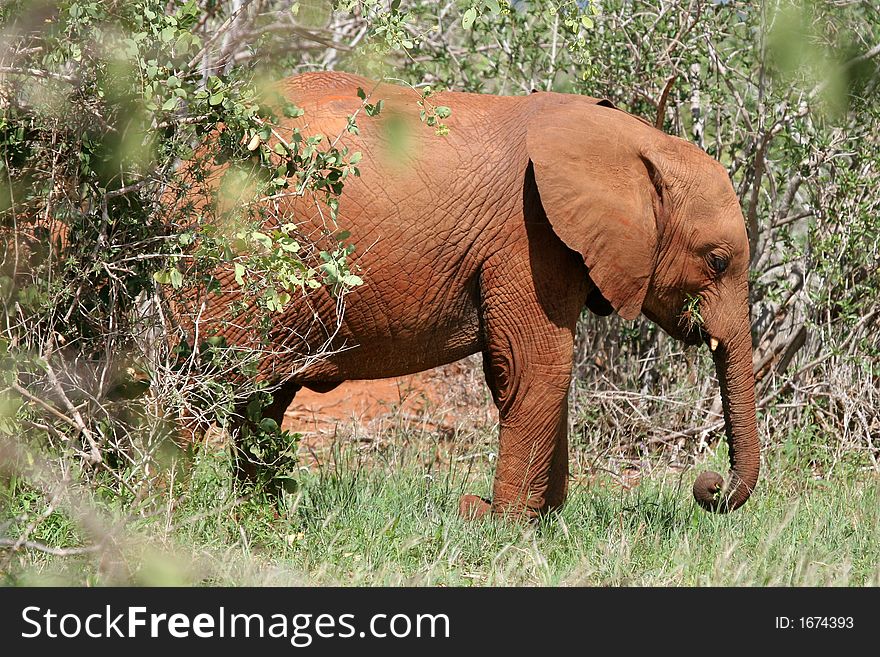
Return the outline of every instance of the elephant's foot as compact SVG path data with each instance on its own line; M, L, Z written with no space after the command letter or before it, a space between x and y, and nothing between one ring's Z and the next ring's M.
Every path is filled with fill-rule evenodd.
M492 512L492 506L490 501L475 495L468 494L461 496L459 506L459 513L461 517L467 520L475 520L483 517Z
M516 500L512 502L494 504L490 500L474 495L467 494L462 496L459 503L459 515L466 520L475 520L491 514L525 522L537 522L540 518L554 513L561 508L564 497L557 503L543 505L539 508L531 508L522 500Z

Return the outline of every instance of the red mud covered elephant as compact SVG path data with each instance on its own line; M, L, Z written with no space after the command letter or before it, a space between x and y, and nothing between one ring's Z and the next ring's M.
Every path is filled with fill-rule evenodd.
M423 371L481 352L487 381L500 414L500 447L491 502L469 494L461 499L461 512L474 517L489 512L535 517L565 503L568 476L567 393L571 376L575 327L584 305L601 315L616 312L627 320L643 314L672 336L691 345L705 343L711 349L721 389L731 465L729 479L711 471L698 475L692 492L702 508L722 513L746 502L758 479L759 465L748 299L748 241L739 203L724 168L697 147L662 132L603 101L577 95L542 93L512 97L449 92L430 97L435 105L451 108L445 137L419 121L418 91L341 73L311 73L279 82L280 93L305 112L277 128L286 140L295 126L305 135L343 136L338 144L363 153L359 176L347 178L339 203L339 222L359 249L352 258L366 283L346 293L344 315L331 343L339 350L304 367L288 362L286 354L315 351L329 336L304 328L316 315L335 326L336 300L322 289L276 315L270 337L282 349L263 363L262 376L277 389L265 415L278 421L301 386L324 392L347 380L385 378ZM295 222L325 228L326 215L303 200L291 199L285 211ZM379 116L358 115L359 135L346 133L347 119L362 107L359 87L384 104ZM207 309L205 319L223 320L226 310L221 302ZM684 308L699 303L699 323Z

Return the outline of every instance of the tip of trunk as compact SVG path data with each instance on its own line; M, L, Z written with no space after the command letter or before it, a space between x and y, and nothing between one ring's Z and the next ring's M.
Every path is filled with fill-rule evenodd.
M719 473L712 471L701 472L693 486L693 494L696 501L703 509L717 513L726 513L742 506L748 499L754 487L754 482L750 485L732 471L730 481L725 483L724 479ZM753 480L757 481L757 472Z

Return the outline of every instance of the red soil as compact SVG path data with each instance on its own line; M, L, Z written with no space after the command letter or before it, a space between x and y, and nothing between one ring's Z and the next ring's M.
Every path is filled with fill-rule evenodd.
M482 374L474 364L466 360L433 370L399 378L347 382L327 393L316 393L302 388L285 414L283 428L303 434L307 444L333 435L345 425L378 425L403 419L417 421L436 431L450 431L455 429L457 423L477 415L483 420L491 420L494 407L482 380Z

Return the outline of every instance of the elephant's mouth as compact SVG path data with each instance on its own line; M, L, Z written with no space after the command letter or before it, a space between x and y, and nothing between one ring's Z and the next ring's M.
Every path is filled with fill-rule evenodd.
M719 342L705 330L700 297L696 295L686 294L682 309L677 318L677 327L679 331L679 337L687 346L696 346L706 343L714 352L713 344L716 349Z
M690 346L697 346L701 344L705 344L709 345L712 339L709 334L699 327L695 327L685 333L682 339L684 343Z
M697 324L689 324L679 319L678 326L678 335L676 337L689 346L697 346L703 344L709 345L712 339L708 332L701 326Z
M714 355L717 351L718 352L721 342L710 334L705 329L698 327L687 334L684 338L684 342L690 346L697 346L704 343Z
M684 343L689 346L697 346L701 344L705 344L709 345L711 337L698 323L689 321L681 315L665 316L658 316L646 308L642 308L642 312L647 318L663 328L671 337Z
M697 346L704 344L708 347L711 352L715 353L719 348L721 343L718 339L714 337L702 327L694 327L690 330L683 333L682 339L685 344L689 346Z
M701 327L697 327L685 333L683 340L688 346L696 346L705 344L714 355L719 348L721 343L718 339L714 337Z

